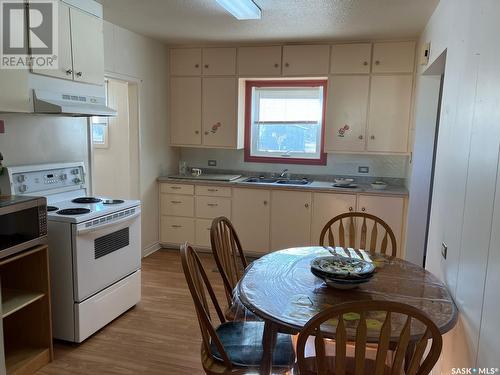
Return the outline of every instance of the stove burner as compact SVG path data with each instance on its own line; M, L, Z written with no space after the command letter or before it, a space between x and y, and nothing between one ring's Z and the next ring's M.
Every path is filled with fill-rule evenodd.
M120 204L124 203L124 200L116 199L105 199L107 200L103 200L103 204L107 205Z
M59 210L59 208L55 206L47 206L47 212L51 212Z
M94 203L98 203L102 201L101 199L93 197L78 197L80 198L73 199L72 202L75 203L85 204Z
M91 210L86 208L71 208L67 209L64 209L57 211L57 214L64 215L79 215L86 214L91 212Z

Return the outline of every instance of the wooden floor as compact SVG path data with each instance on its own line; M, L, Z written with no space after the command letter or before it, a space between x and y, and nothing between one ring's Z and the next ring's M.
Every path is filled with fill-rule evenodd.
M200 362L200 349L201 341L199 328L191 298L183 274L178 251L168 250L161 250L144 259L142 265L142 302L79 345L55 342L55 360L36 374L161 374L190 375L203 374ZM202 254L202 259L222 305L224 301L221 277L215 270L215 262L210 254Z

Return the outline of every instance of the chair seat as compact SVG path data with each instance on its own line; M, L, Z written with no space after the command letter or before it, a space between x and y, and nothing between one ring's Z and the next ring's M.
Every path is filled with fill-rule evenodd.
M218 336L229 358L233 364L237 366L252 367L260 365L263 353L262 341L264 326L264 322L248 322L236 321L221 324L216 330ZM278 367L291 367L295 360L295 354L292 342L291 336L284 334L278 334L273 357L273 366ZM212 341L210 347L210 351L215 358L222 361L222 359L216 346Z

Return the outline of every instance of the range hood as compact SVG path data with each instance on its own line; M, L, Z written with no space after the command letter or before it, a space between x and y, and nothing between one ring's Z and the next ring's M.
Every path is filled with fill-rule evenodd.
M116 111L106 106L106 102L105 97L66 93L57 93L49 91L33 89L33 105L34 113L45 114L58 114L67 116L78 117L103 116L116 116Z

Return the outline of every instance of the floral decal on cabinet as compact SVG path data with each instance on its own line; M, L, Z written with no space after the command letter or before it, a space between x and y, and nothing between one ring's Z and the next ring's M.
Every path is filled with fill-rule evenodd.
M349 125L345 124L343 127L339 128L338 133L338 137L344 137L346 132L350 129Z
M215 134L222 125L221 122L218 122L213 125L212 124L211 133Z

